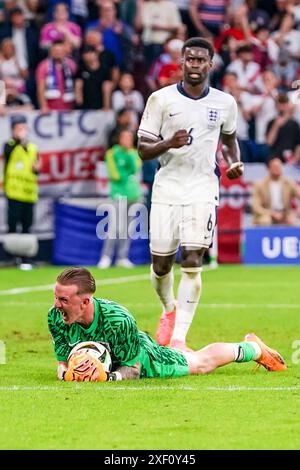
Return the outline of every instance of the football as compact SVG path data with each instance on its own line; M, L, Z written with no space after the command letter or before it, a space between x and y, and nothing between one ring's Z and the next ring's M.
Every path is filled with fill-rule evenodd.
M88 342L82 342L77 344L71 351L69 355L68 360L69 361L71 357L75 353L80 352L80 354L86 354L94 358L102 363L104 368L105 372L110 372L112 365L112 361L110 353L107 347L103 343L90 341Z

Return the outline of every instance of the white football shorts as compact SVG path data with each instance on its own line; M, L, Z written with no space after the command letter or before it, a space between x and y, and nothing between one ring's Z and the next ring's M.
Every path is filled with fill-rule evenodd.
M216 223L216 213L217 207L210 203L203 202L187 205L172 205L157 203L152 203L150 215L150 249L152 254L160 256L166 256L174 254L177 252L179 245L196 249L205 248L209 248L212 243L213 237L213 233Z

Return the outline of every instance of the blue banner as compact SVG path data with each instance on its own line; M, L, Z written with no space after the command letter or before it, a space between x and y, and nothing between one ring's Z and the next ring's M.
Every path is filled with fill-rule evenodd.
M92 266L98 263L103 245L103 241L98 238L96 232L96 228L101 218L95 214L97 210L58 202L55 205L55 236L53 250L53 263L59 265L77 265ZM150 263L149 239L139 239L131 241L129 253L129 257L132 262L138 265Z
M266 264L270 265L281 264L291 264L296 265L300 264L300 227L291 227L281 226L279 227L257 227L249 228L244 230L243 250L243 262L246 264Z

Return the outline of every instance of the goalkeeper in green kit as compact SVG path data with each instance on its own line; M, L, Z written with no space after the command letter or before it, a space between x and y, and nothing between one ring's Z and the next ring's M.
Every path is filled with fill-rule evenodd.
M159 377L177 377L190 374L206 374L217 368L233 362L248 362L252 360L263 366L270 371L282 371L286 370L285 362L279 353L265 345L254 333L247 334L242 342L236 343L213 343L197 351L182 351L159 345L147 334L138 330L135 319L126 308L112 301L93 297L96 290L95 280L86 268L68 268L61 272L57 278L55 288L55 302L48 314L48 325L54 344L55 355L58 362L58 378L62 380L79 380L104 381ZM108 344L112 362L112 369L108 372L101 368L100 362L96 367L92 359L82 359L82 364L71 360L69 356L73 347L82 342L96 342ZM84 364L84 379L80 372Z

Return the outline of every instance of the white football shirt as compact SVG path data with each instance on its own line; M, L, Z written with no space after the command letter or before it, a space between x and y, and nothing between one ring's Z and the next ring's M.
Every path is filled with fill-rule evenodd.
M220 133L231 134L236 131L237 123L237 105L235 100L231 95L208 86L202 96L196 99L187 95L181 83L165 87L151 94L147 101L138 132L139 137L143 136L155 140L160 139L169 139L177 130L186 129L190 135L190 143L178 149L171 149L159 157L160 167L156 174L152 194L152 202L170 204L188 204L196 202L208 202L219 205L219 170L216 160L216 155Z

